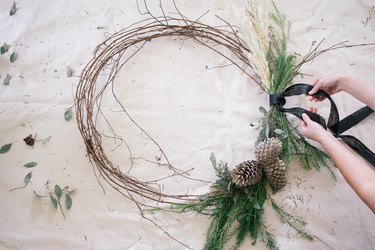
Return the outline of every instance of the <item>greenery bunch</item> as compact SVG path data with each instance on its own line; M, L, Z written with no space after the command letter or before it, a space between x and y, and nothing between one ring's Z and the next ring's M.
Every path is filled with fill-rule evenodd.
M228 165L221 162L217 163L213 153L210 158L218 178L213 186L213 191L208 195L201 198L200 202L189 204L175 204L171 208L182 212L193 211L199 214L209 215L213 218L208 231L204 250L223 249L225 245L233 235L236 239L233 249L238 249L242 244L248 235L250 236L254 245L258 239L265 243L269 249L278 249L274 235L269 230L263 217L264 212L266 207L272 207L282 222L286 223L290 226L302 237L312 241L312 236L303 230L306 223L302 218L292 215L286 211L271 198L272 191L268 186L268 181L264 174L259 182L254 185L246 187L238 187L232 181ZM270 206L266 206L265 203L270 200L271 202Z
M214 186L214 191L202 198L200 202L189 204L177 204L172 207L180 211L194 211L200 214L209 214L212 218L204 248L205 250L222 249L232 236L237 237L233 249L238 249L244 241L246 236L250 236L254 244L259 240L263 241L269 249L277 249L276 239L268 228L263 217L266 207L272 208L280 218L281 222L286 223L296 231L298 235L308 240L313 240L312 236L303 229L306 223L303 219L286 211L272 199L272 193L278 191L269 189L267 177L263 175L260 181L254 185L246 187L238 187L232 181L228 166L222 162L216 163L216 159L212 153L211 161L218 178ZM260 123L260 130L257 141L261 142L272 137L279 137L282 142L282 149L279 157L286 163L290 163L293 158L297 157L306 171L312 168L320 170L321 166L327 166L334 178L332 170L328 166L329 158L326 153L308 143L298 130L287 118L285 114L278 111L272 105L267 112L266 108L260 107L263 116ZM269 79L270 83L263 83L267 88L267 93L282 93L292 82L294 78L298 75L301 64L297 64L297 55L288 51L287 47L291 24L280 12L273 1L273 11L269 16L270 23L268 31L268 46L264 52L268 65L269 76L262 78ZM251 22L264 21L255 19L261 14L251 12L257 9L250 3L251 8L248 12ZM262 37L256 40L264 42L264 34L257 28L254 33ZM260 50L257 54L263 54ZM254 22L252 27L257 26Z

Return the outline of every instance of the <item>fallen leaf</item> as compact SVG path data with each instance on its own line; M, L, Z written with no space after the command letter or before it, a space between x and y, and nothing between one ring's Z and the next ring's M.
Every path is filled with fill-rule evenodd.
M9 85L10 83L11 78L13 78L8 74L7 74L3 82L3 85Z
M70 195L66 194L66 198L65 203L67 209L70 209L72 206L72 197L71 199Z
M72 120L71 119L73 115L72 109L71 108L67 110L66 110L64 114L64 117L66 121Z
M57 208L58 202L57 201L51 194L50 197L52 203L55 208L56 210Z
M216 158L214 154L215 153L211 153L210 158L210 160L214 168L216 168L217 162L216 163Z
M12 63L16 61L17 57L17 53L13 52L10 56L10 62Z
M59 199L60 199L60 198L62 195L62 190L59 185L55 185L55 193Z
M67 69L67 77L72 77L73 73L73 71L69 66Z
M15 1L14 0L13 5L9 13L11 17L12 16L16 14L15 13L17 12L17 9Z
M32 172L30 172L25 176L24 181L25 185L27 185L30 181L32 176Z
M10 46L5 43L4 44L4 45L0 47L0 54L4 54L4 53L8 52L8 51L10 47Z
M35 162L29 162L25 164L24 163L24 167L31 168L37 166L37 163Z
M7 144L3 145L0 149L0 154L5 154L6 153L11 149L12 143Z

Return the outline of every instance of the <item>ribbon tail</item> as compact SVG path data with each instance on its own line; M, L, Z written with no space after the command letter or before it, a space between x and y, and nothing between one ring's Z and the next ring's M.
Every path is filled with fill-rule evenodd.
M375 166L375 154L360 141L356 138L352 136L348 135L340 135L336 137L341 139L356 152L366 160L370 163L371 163L374 168Z
M364 107L358 110L352 114L346 117L339 122L339 126L337 134L340 134L344 132L363 120L364 119L368 116L373 113L373 110L367 106Z

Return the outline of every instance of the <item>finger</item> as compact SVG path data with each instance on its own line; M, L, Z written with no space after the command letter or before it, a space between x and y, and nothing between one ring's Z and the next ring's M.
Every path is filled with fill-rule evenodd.
M320 88L320 86L319 81L317 82L313 85L313 87L309 92L308 94L311 95L315 94Z
M314 80L311 84L313 86L317 84L319 82L320 78L318 78Z
M310 125L310 122L312 122L309 116L305 113L303 113L302 116L302 118L304 122L306 125L306 127L309 123Z

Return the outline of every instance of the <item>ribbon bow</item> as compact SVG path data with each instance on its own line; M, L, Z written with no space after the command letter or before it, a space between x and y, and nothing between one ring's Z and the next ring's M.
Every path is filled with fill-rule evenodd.
M329 94L322 90L320 90L312 96L321 97L325 97L329 100L331 105L329 117L327 123L322 116L299 107L289 108L283 108L286 102L285 96L286 97L304 94L308 94L312 87L311 85L299 83L286 88L282 94L270 94L269 98L270 102L270 106L275 106L279 112L289 113L294 115L301 119L304 112L310 117L310 119L320 124L324 129L330 129L334 136L342 140L355 151L375 167L375 154L369 149L358 139L350 135L342 135L342 133L349 129L370 115L373 111L370 107L366 106L360 109L341 120L339 118L339 114L335 103Z

